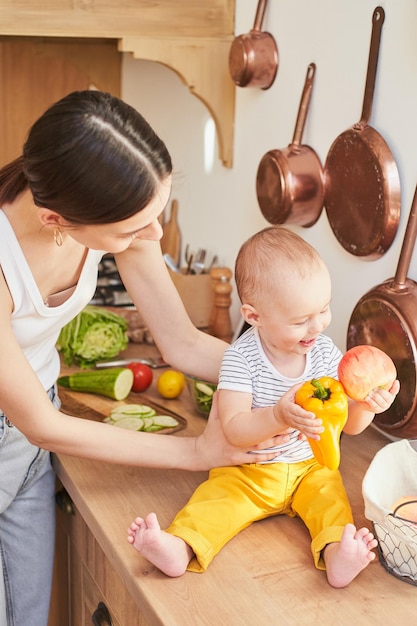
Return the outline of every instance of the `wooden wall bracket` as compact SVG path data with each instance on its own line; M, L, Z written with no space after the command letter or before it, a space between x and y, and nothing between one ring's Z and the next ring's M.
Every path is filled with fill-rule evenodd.
M235 0L172 0L168 3L160 0L124 0L122 8L118 2L106 0L73 0L46 0L36 3L31 0L3 0L0 4L0 36L94 38L117 40L120 51L131 52L134 57L161 63L173 69L188 87L191 93L200 99L208 109L213 118L217 133L220 159L226 167L232 167L235 105L235 86L229 74L228 55L234 36Z
M128 36L119 40L119 49L124 52L131 52L135 58L156 61L174 70L189 89L191 93L200 99L208 109L215 123L218 138L219 156L224 166L231 168L233 163L234 118L235 110L235 86L229 74L228 67L228 57L231 40L193 39L185 39L165 38L160 40L141 37L132 37Z

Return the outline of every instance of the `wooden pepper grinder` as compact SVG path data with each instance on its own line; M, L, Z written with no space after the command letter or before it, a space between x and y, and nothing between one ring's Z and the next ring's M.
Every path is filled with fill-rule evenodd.
M214 299L209 326L209 333L228 342L232 340L233 332L230 315L231 297L232 285L229 283L232 276L232 271L226 267L215 267L210 270L210 274L212 281L214 295Z

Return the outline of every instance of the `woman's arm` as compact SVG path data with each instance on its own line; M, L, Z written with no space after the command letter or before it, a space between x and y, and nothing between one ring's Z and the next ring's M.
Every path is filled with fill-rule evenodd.
M0 408L17 428L36 446L55 452L113 463L126 464L137 466L194 470L205 470L217 466L252 462L253 457L242 450L230 445L225 438L216 413L217 403L213 403L214 409L203 434L197 437L178 437L128 431L106 424L66 415L55 409L17 342L10 325L12 304L6 284L0 273L0 327L2 351L0 362ZM272 457L266 454L262 460L267 460Z
M2 348L7 357L2 359L0 365L0 388L1 408L15 426L35 445L53 452L114 463L137 466L194 470L206 470L216 466L247 463L253 461L253 457L242 450L229 444L223 434L216 412L216 402L204 433L198 437L163 436L154 434L128 431L107 424L95 422L63 414L55 409L11 333L10 326L6 329L2 326ZM269 460L272 455L264 455L261 460Z
M226 343L197 329L190 320L175 286L170 277L162 256L159 242L143 240L135 240L127 250L115 256L118 269L123 282L136 307L140 312L153 338L165 361L174 367L209 381L217 383L220 366L224 351L228 347Z

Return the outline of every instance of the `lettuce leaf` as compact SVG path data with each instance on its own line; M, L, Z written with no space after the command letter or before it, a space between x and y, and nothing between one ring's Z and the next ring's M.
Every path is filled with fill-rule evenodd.
M77 364L80 368L88 368L94 366L96 362L112 358L116 356L127 347L128 341L127 331L128 327L127 321L122 317L108 310L92 305L87 305L75 318L62 328L56 344L58 349L62 354L67 365Z

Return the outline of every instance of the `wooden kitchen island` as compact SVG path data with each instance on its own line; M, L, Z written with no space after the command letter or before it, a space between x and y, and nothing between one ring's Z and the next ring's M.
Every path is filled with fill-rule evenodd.
M144 469L118 466L56 455L54 465L60 482L66 491L59 494L62 509L58 508L57 562L57 582L54 595L59 595L59 611L55 601L49 626L84 626L94 624L112 624L116 626L232 626L337 625L414 623L416 619L417 588L390 575L376 559L348 588L339 590L329 587L324 572L314 569L308 532L300 520L281 516L255 523L230 542L204 574L188 573L177 579L168 578L151 565L129 545L126 538L128 526L134 517L155 510L163 526L167 525L179 508L183 506L199 482L205 479L206 473ZM355 437L344 436L342 440L342 471L357 525L369 524L364 518L361 479L374 453L389 441L373 429ZM195 413L187 389L178 400L162 401L155 390L155 380L161 370L156 370L153 385L142 397L132 393L127 401L136 402L151 400L186 418L187 428L176 434L159 436L184 436L196 434L204 428L206 421ZM62 396L64 410L95 420L107 414L114 403L106 398L66 391ZM68 582L69 596L64 591Z

